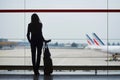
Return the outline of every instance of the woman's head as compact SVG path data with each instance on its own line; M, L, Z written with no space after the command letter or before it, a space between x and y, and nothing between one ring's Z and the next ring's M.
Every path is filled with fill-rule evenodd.
M40 20L37 14L35 12L33 15L32 13L31 19L31 23L37 23L35 22L39 23L40 21Z

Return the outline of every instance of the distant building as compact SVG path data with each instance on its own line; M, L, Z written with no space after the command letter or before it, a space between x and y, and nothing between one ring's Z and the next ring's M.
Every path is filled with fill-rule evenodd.
M0 38L0 49L13 49L13 48L16 44L16 42L11 42L7 40L9 39L6 39Z
M7 42L9 40L7 39L0 38L0 42Z

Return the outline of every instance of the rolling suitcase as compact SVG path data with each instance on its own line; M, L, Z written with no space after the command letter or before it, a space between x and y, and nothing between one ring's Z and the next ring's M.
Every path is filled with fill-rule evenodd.
M44 49L44 54L42 55L44 55L43 59L44 63L44 74L47 75L51 75L51 74L53 71L53 65L50 52L48 46L46 42L44 47L43 51Z

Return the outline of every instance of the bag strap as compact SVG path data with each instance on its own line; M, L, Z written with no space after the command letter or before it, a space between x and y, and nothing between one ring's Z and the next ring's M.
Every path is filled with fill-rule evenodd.
M45 50L45 48L48 48L48 44L44 42L43 49L43 54Z
M47 48L48 48L48 44L46 42L44 47Z

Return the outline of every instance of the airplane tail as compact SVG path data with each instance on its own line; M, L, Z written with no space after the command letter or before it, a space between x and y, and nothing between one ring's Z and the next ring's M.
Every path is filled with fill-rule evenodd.
M94 41L87 35L89 34L86 34L88 44L90 45L94 45Z
M100 45L105 45L99 37L94 33L93 32L94 39L93 39L95 43L95 44L99 46Z

